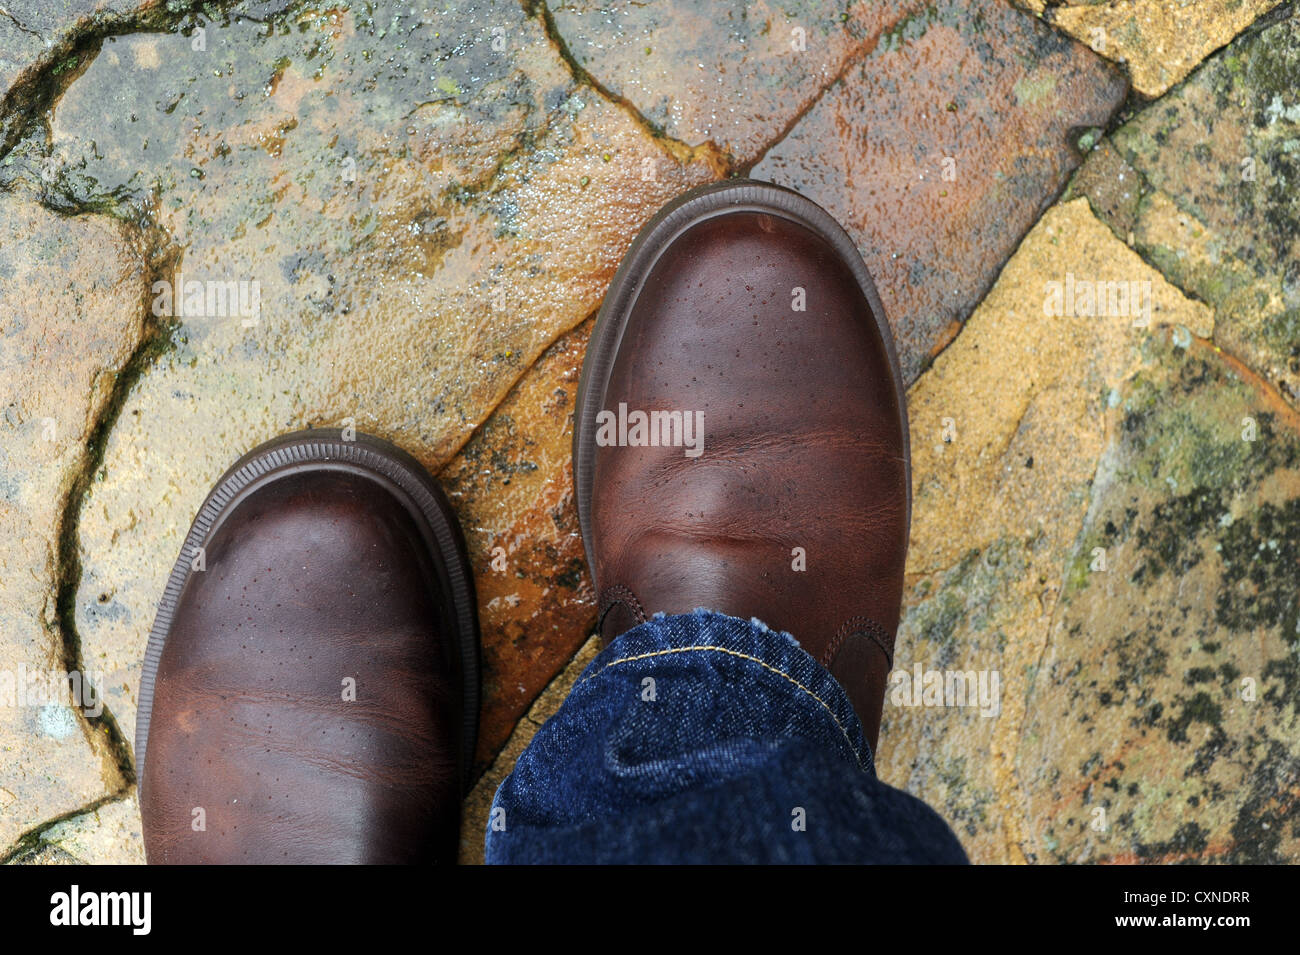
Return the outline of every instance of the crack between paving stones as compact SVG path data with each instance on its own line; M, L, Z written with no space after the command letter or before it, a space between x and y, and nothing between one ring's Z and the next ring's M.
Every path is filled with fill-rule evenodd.
M1300 411L1281 392L1276 385L1238 356L1219 343L1214 335L1208 339L1189 332L1190 339L1200 348L1220 358L1244 379L1259 394L1263 401L1283 419L1294 430L1300 433ZM1204 305L1211 310L1215 318L1215 333L1218 332L1218 307L1194 291L1185 288L1160 269L1158 265L1141 250L1133 249L1145 263L1160 275L1186 298ZM1189 214L1192 219L1208 229L1200 220ZM1164 325L1171 334L1174 326ZM1168 196L1160 190L1153 190L1163 195Z
M1189 333L1193 347L1197 353L1220 359L1249 386L1255 391L1267 407L1290 428L1300 436L1300 411L1293 407L1275 386L1241 359L1224 348L1212 339L1205 338Z
M1205 305L1215 317L1214 332L1210 338L1200 337L1189 331L1190 338L1201 348L1221 358L1236 371L1260 394L1261 398L1295 430L1300 434L1300 411L1281 392L1275 384L1217 341L1219 307L1192 289L1186 287L1165 271L1146 246L1130 245L1126 236L1121 236L1111 221L1111 217L1101 209L1088 192L1081 191L1071 197L1086 199L1091 214L1109 229L1112 235L1187 299ZM1180 213L1211 234L1218 235L1217 231L1193 212L1180 205L1172 195L1152 183L1147 176L1128 161L1107 133L1107 140L1125 166L1136 177L1141 199L1153 195L1161 197ZM1232 255L1233 260L1247 270L1251 266ZM1172 326L1164 325L1165 329L1172 330Z
M536 366L546 352L562 339L589 321L594 321L599 312L599 304L597 308L569 326L562 329L544 343L529 362L521 368L518 374L502 392L500 397L487 408L478 422L469 430L455 444L449 445L443 461L430 470L435 477L440 477L465 447L482 431L499 408L507 402L521 386L524 379Z
M43 42L43 39L39 33L23 24L12 12L0 6L0 14L12 22L19 31L31 36Z
M21 834L8 848L0 851L0 865L21 864L23 856L36 850L44 843L43 835L53 828L69 820L98 810L113 803L125 800L131 796L131 784L125 784L117 789L98 798L87 804L40 823Z
M1105 123L1099 126L1070 126L1064 133L1066 141L1079 156L1079 160L1063 179L1058 189L1045 199L1036 217L1018 238L1014 247L1003 260L998 272L979 293L967 314L955 320L943 330L939 339L923 359L915 379L909 384L909 388L933 366L934 362L956 342L969 320L996 285L1006 267L1019 251L1025 241L1048 211L1061 203L1062 199L1068 192L1076 174L1088 159L1089 153L1078 149L1079 137L1089 130L1101 130L1097 143L1105 141L1113 142L1113 133L1121 126L1130 121L1135 113L1133 106L1137 102L1139 111L1155 102L1140 98L1134 90L1131 80L1117 65L1096 53L1073 37L1053 26L1053 30L1069 42L1084 49L1090 54L1122 75L1127 85L1127 91L1123 100L1112 110Z
M526 16L537 19L545 35L569 71L574 81L590 88L610 103L620 108L629 116L662 148L681 165L700 160L713 170L717 178L726 178L733 169L732 159L710 140L697 146L692 146L667 134L665 130L650 120L629 100L611 90L599 81L578 62L561 34L545 0L520 0Z
M171 327L155 320L149 308L150 290L156 278L169 271L174 261L174 253L154 259L153 267L147 269L140 302L143 324L142 338L132 353L116 372L109 396L91 428L78 466L66 495L57 530L55 568L55 617L61 641L62 662L65 671L85 674L80 633L76 621L76 603L82 577L79 528L81 515L95 474L102 467L109 438L131 391L143 375L172 346ZM137 781L129 742L104 698L103 687L99 687L97 697L103 705L102 713L93 717L79 710L85 727L92 733L101 733L124 786L128 788Z
M97 56L105 38L140 33L170 32L193 16L202 15L211 21L214 13L227 15L240 0L190 0L178 9L173 1L123 14L93 14L87 17L61 41L47 48L42 56L27 66L0 101L0 161L10 152L34 126L45 122L45 117L66 91ZM1 12L25 32L46 42L37 32L27 29L8 11L0 8ZM302 6L300 2L290 4L284 12ZM75 67L67 68L69 59L76 56Z
M968 312L963 316L953 320L942 332L939 339L922 360L915 378L907 384L908 391L933 367L934 363L956 343L974 315L998 283L1007 267L1020 251L1026 240L1050 210L1060 204L1075 171L1083 165L1082 159L1069 176L1065 177L1055 194L1047 198L1033 221L1018 238L1014 247L1003 260L997 272L979 292ZM1122 111L1121 107L1116 109L1111 121ZM1067 131L1067 137L1073 134Z
M801 121L816 107L830 90L842 82L851 70L876 51L881 36L888 31L883 27L875 36L868 40L864 40L862 44L846 56L840 68L832 78L820 86L810 101L796 113L772 139L760 148L752 160L738 165L735 170L736 174L747 177L751 174L753 168L762 162L769 152L781 144Z
M505 740L485 763L480 772L474 775L462 799L462 803L468 802L471 794L496 765L498 760L527 724L531 726L530 739L540 730L550 717L547 717L539 722L533 715L532 711L541 697L557 686L573 662L588 644L590 636L564 661L560 668L548 682L541 688L524 713L516 722ZM567 697L572 685L571 681L563 696Z
M1138 112L1152 106L1179 91L1212 59L1240 39L1253 35L1291 17L1294 0L1288 0L1264 12L1236 34L1230 37L1221 45L1207 51L1185 76L1154 97L1135 90L1128 58L1114 59L1098 52L1060 25L1057 19L1057 10L1072 4L1048 1L1043 12L1037 18L1059 35L1085 48L1094 55L1110 64L1124 76L1129 86L1129 92L1124 105L1126 111L1130 104L1137 103ZM1018 11L1032 17L1036 15L1030 11L1017 7Z

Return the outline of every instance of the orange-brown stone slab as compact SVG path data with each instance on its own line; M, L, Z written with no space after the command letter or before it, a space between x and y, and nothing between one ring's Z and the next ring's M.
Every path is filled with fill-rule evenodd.
M1105 124L1124 98L1126 86L1121 74L1093 53L1005 3L945 0L899 22L754 168L753 175L796 188L835 213L854 238L874 276L898 341L905 377L912 382L936 348L945 345L989 287L1025 233L1062 188L1066 175L1080 162L1071 131Z
M477 768L489 763L536 697L590 635L595 623L595 601L585 561L573 493L571 458L571 418L583 357L593 321L589 320L551 346L470 441L439 475L464 527L475 573L483 647L483 699Z

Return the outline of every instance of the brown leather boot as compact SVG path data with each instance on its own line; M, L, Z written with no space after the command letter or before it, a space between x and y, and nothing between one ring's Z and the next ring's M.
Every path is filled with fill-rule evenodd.
M827 212L793 192L763 182L731 181L695 189L664 208L639 235L619 268L598 318L583 369L574 434L575 479L584 544L599 596L601 634L607 641L658 612L680 613L703 607L787 630L838 679L850 696L874 748L899 615L910 514L910 460L905 395L891 333L870 276L851 240Z
M472 577L457 523L437 484L413 458L378 438L323 429L283 436L258 448L231 467L204 502L171 574L146 651L136 739L145 845L150 863L454 862L465 765L474 752L478 709L478 638Z

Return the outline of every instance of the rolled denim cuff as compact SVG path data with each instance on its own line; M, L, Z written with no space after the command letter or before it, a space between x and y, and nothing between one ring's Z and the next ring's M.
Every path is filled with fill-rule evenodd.
M719 691L733 690L739 699L752 699L754 708L745 721L746 732L775 739L802 736L814 738L852 758L860 768L874 775L873 756L856 714L842 686L789 633L772 629L756 618L746 620L699 607L690 614L667 615L660 613L614 640L583 672L572 690L575 696L605 691L610 681L647 687L685 666Z

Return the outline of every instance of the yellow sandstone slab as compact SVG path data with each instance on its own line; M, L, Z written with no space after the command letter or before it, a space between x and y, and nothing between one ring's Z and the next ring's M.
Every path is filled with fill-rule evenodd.
M1159 97L1185 77L1210 54L1220 48L1265 13L1277 6L1280 0L1112 0L1108 3L1075 3L1049 7L1041 0L1017 0L1017 4L1031 10L1101 55L1126 65L1135 90L1150 98Z
M1043 651L1065 571L1086 513L1089 489L1115 416L1110 395L1144 363L1147 350L1170 326L1205 336L1212 330L1213 314L1169 285L1093 216L1085 199L1051 208L1031 231L958 337L909 391L915 504L907 573L906 615L899 631L895 660L897 677L886 703L878 763L882 778L925 797L950 821L974 860L1022 861L1023 792L1013 759L1025 717L1023 704L1032 668ZM924 694L908 694L919 666L923 685L928 671L997 672L1001 699L996 714L982 715L979 707L926 706ZM1076 292L1075 311L1082 311L1081 283L1139 283L1150 314L1044 314L1059 282L1063 309L1070 282Z

